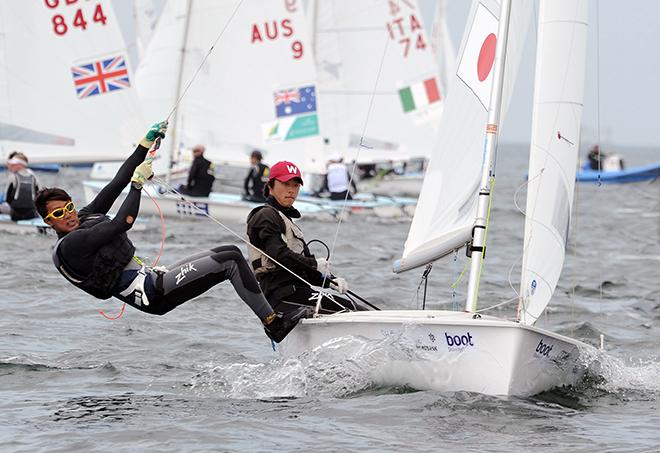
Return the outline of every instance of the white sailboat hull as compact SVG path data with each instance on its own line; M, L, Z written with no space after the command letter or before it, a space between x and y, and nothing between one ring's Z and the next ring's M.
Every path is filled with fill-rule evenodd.
M143 190L139 211L141 216L159 215L158 206L164 217L171 218L182 218L199 219L206 218L205 213L220 221L239 222L245 222L250 211L261 204L242 200L239 195L220 193L211 193L209 197L186 197L187 202L170 195L164 195L156 192L153 187L148 187L148 191L157 202L158 207ZM297 203L296 208L306 217L333 219L335 211L310 203ZM107 182L91 181L84 181L83 186L87 203L91 202L105 185ZM120 197L110 210L116 213L124 199ZM128 193L127 188L124 193Z
M537 328L489 316L474 319L470 313L446 311L387 311L343 313L302 320L281 345L286 356L297 356L315 348L332 347L343 337L352 337L372 341L407 345L408 354L383 365L377 374L381 385L406 385L419 390L454 391L467 391L493 395L529 396L557 387L574 384L583 377L584 369L579 363L580 351L589 347L581 342Z

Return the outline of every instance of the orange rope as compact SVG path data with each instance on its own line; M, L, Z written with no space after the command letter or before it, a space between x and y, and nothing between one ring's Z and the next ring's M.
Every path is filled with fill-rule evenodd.
M145 192L156 206L159 213L161 226L161 242L160 249L158 255L152 264L152 267L157 265L163 253L166 234L164 218L162 210L157 202L154 198L149 192L145 190ZM125 309L126 304L124 302L118 315L114 317L107 315L103 310L99 310L100 314L107 319L113 321L121 318L123 314Z

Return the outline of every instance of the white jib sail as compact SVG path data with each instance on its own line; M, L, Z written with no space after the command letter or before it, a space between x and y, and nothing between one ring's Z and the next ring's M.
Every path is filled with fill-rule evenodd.
M158 119L170 112L175 102L173 91L184 96L176 111L173 140L174 154L183 148L188 149L199 143L206 146L208 158L214 161L248 166L250 151L256 148L263 150L265 162L272 164L279 160L293 161L304 171L320 171L325 165L319 128L316 95L316 75L301 2L295 0L266 2L221 0L194 0L189 6L168 4L162 14L143 63L139 69L140 93L146 104L145 112ZM225 26L224 32L192 82L193 76ZM177 61L184 66L179 81Z
M357 158L362 162L397 160L429 156L437 133L437 124L446 95L439 81L437 63L425 30L416 0L396 1L372 0L317 0L313 9L314 47L320 87L321 133L330 140L328 151L339 153L349 162ZM358 154L358 146L364 134L364 146Z
M540 4L534 101L527 196L524 247L520 296L519 317L521 322L530 325L536 321L547 305L556 287L563 265L570 222L579 146L584 84L587 24L587 0L542 0Z
M499 2L474 0L459 53L460 57L455 75L449 86L450 93L447 100L436 143L425 176L424 182L402 257L394 266L394 272L404 271L426 264L443 256L460 247L470 240L477 209L478 186L480 181L485 131L492 80L492 65L494 61L499 9ZM504 119L511 95L528 26L532 2L521 0L514 0L511 11L502 102L501 118Z
M128 54L111 1L79 2L74 3L57 0L39 1L5 0L0 3L0 116L0 144L3 156L15 149L25 152L32 163L66 163L124 159L131 151L133 144L139 140L144 127L133 79L128 62Z

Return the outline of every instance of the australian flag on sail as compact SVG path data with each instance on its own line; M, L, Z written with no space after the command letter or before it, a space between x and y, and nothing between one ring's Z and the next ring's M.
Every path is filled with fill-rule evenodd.
M122 55L109 58L90 62L86 64L76 65L71 68L75 88L79 99L123 89L130 87L130 81L125 58Z
M314 86L307 86L302 88L281 90L274 92L274 98L276 110L276 114L277 118L293 115L310 113L316 111L316 99Z

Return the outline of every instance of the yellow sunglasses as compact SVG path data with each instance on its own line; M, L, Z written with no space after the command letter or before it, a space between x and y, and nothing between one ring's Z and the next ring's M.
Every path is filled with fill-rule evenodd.
M55 209L49 213L47 215L44 219L45 220L51 217L54 219L61 219L68 213L75 211L75 206L73 202L69 201L65 206Z

